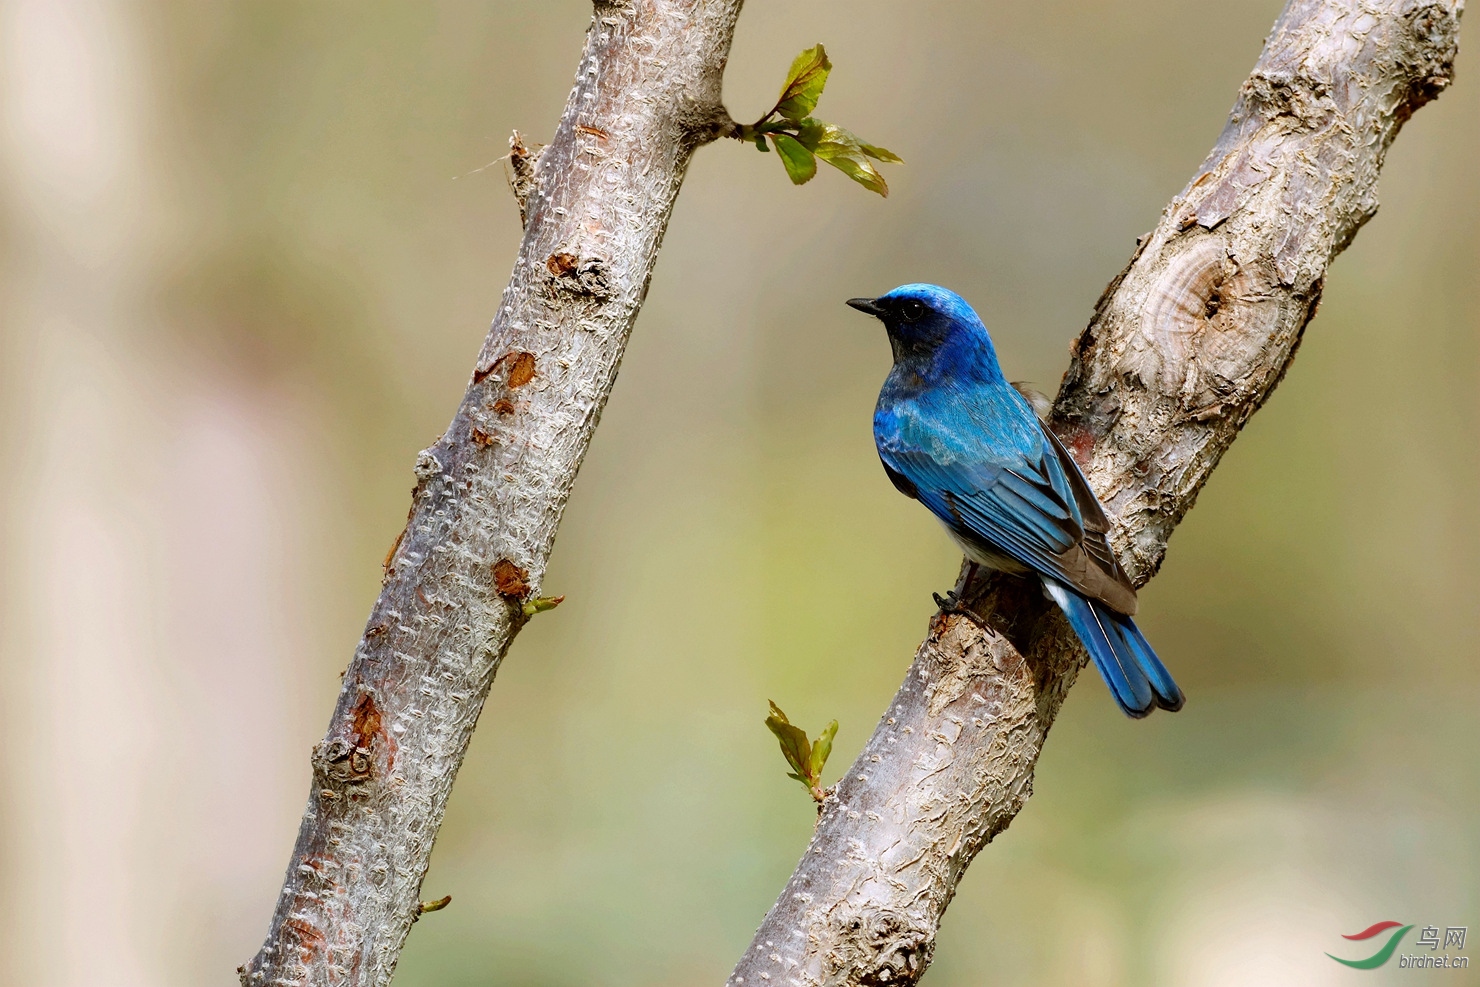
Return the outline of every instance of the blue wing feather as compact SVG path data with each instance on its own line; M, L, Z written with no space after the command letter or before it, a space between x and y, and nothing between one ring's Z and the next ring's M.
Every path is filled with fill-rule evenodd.
M880 449L885 465L911 482L919 499L966 540L979 540L998 547L1030 569L1070 583L1077 581L1057 557L1074 547L1084 535L1072 507L1061 502L1044 509L1036 502L1045 495L1018 476L1032 469L1024 463L1013 473L959 461L943 463L929 454Z
M882 400L875 416L875 436L879 454L890 474L907 480L916 495L977 557L1006 556L1022 567L1059 581L1128 615L1135 610L1135 593L1116 562L1104 537L1109 525L1077 466L1016 391L1006 384L966 388L935 388L910 397Z

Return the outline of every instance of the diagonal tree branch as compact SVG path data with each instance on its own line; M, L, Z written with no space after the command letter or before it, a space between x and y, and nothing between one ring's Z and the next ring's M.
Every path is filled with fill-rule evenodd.
M1080 461L1116 525L1116 547L1138 586L1155 575L1170 536L1242 426L1280 381L1317 306L1328 265L1377 209L1376 186L1384 154L1406 119L1450 83L1463 0L1289 0L1210 155L1104 294L1079 341L1055 406L1052 425ZM1008 825L1030 794L1034 767L1050 725L1086 658L1061 617L1025 580L995 578L971 605L978 618L938 613L897 695L867 745L825 802L810 846L728 981L729 986L910 984L920 978L931 958L940 920L974 854Z
M525 156L514 163L526 230L513 272L461 405L444 435L418 457L413 503L405 530L388 556L385 582L348 670L328 731L312 753L312 791L262 951L239 971L243 985L386 985L410 927L420 912L419 891L451 788L496 670L511 641L531 613L566 500L616 375L625 344L644 297L671 210L694 148L734 128L720 101L721 78L742 0L597 0L576 80L554 139L535 164Z

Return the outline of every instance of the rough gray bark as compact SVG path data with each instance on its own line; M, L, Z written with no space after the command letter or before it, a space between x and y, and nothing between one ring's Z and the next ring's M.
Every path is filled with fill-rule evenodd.
M1100 300L1058 395L1051 424L1080 461L1116 526L1115 546L1138 587L1155 575L1168 539L1242 425L1280 381L1316 308L1328 265L1377 209L1376 186L1385 151L1407 118L1449 84L1463 0L1288 0L1214 150ZM825 801L815 834L799 865L727 982L731 986L913 984L930 962L939 922L967 866L981 847L1008 825L1031 792L1033 770L1047 732L1086 657L1062 619L1025 580L997 577L971 605L975 616L937 614L901 688L862 753Z
M721 77L742 0L614 0L597 3L573 90L554 138L535 164L522 159L521 208L528 223L512 276L461 405L444 435L417 458L413 504L405 530L387 560L386 579L348 670L328 731L312 753L312 790L265 945L239 972L243 985L386 985L418 909L420 888L451 788L494 675L539 588L564 505L613 382L692 151L732 127L720 103Z

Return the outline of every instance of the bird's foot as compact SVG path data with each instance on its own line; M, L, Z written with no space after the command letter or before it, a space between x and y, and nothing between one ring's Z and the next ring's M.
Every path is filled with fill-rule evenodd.
M945 613L958 613L964 610L962 599L954 589L943 596L938 593L932 593L933 600L941 611Z

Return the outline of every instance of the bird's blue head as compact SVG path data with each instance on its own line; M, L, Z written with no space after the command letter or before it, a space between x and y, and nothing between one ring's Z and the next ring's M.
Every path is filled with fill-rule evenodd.
M951 290L931 284L915 283L901 286L877 298L854 298L847 301L849 306L878 318L884 323L897 364L938 364L945 360L954 371L970 366L990 377L1001 377L1001 372L990 337L983 323L965 299Z

